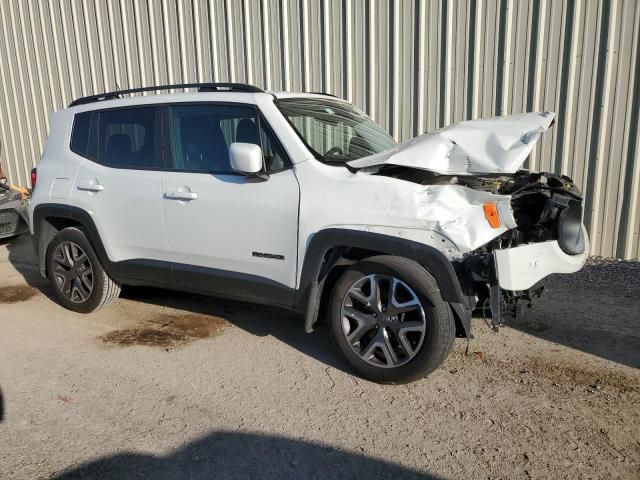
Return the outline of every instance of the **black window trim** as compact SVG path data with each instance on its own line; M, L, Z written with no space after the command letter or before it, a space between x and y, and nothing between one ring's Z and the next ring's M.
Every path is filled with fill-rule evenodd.
M280 139L263 114L258 105L244 102L218 101L189 101L187 102L168 102L130 105L81 111L74 113L74 120L71 134L69 140L69 149L76 154L106 168L123 170L156 171L184 173L198 173L214 175L222 175L245 176L237 172L198 171L192 170L169 168L169 166L174 164L171 150L169 130L169 107L176 106L241 106L248 107L256 111L259 131L263 125L284 156L284 168L267 173L273 175L293 168L293 163L287 151L284 147ZM154 150L157 154L162 156L162 167L134 167L106 165L98 160L99 144L98 123L95 116L101 112L137 108L155 108L154 131L155 140ZM96 145L95 158L76 151L71 146L78 116L84 113L91 113L91 121L89 139L89 145Z

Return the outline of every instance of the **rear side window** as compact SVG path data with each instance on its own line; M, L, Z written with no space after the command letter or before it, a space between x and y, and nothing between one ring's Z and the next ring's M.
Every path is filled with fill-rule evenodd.
M90 143L90 137L92 112L84 112L75 115L70 147L72 151L82 156L89 158L91 158L89 145Z
M163 167L163 161L160 147L156 142L157 116L155 107L133 107L110 110L102 110L80 113L75 115L70 145L70 149L77 154L101 164L109 167L139 169L157 169Z
M162 159L155 142L156 109L152 106L111 110L97 111L98 121L97 138L98 144L98 162L106 166L113 167L149 169L162 167Z

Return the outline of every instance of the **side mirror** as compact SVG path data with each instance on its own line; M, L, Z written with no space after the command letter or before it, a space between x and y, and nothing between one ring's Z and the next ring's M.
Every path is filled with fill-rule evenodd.
M231 168L235 171L244 175L251 176L259 176L263 169L263 158L261 148L257 145L249 143L243 143L235 142L230 145L229 150Z

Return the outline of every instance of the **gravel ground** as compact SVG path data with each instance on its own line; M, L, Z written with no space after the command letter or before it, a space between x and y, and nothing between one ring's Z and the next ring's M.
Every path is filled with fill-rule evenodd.
M338 356L322 326L312 335L303 334L302 319L281 310L152 289L127 289L115 305L88 316L68 312L49 299L49 291L35 271L28 237L0 244L0 386L4 399L4 419L0 425L0 478L531 478L640 478L640 263L593 258L581 273L551 278L543 295L518 323L493 332L480 319L474 320L474 337L465 356L466 341L459 339L444 366L424 380L405 386L380 386L355 377Z

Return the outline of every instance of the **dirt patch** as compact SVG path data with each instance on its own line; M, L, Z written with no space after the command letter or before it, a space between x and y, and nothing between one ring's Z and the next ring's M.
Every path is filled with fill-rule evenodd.
M614 370L603 368L596 368L592 365L586 367L581 365L555 362L551 359L531 357L525 360L518 373L547 381L555 385L560 385L577 388L583 388L586 392L594 393L601 390L611 391L622 393L640 392L640 382L637 377L633 377Z
M100 337L103 343L122 346L141 345L167 347L185 344L196 340L219 335L228 326L228 322L221 318L207 315L191 314L178 315L174 314L162 314L148 321L142 326L138 328L116 330Z
M21 302L29 300L37 294L37 290L33 288L26 286L6 286L4 287L0 287L0 303L4 304L8 304Z
M538 357L526 355L518 357L503 358L480 351L471 351L467 354L460 350L451 352L449 363L450 374L475 368L479 364L489 369L493 375L501 372L508 381L515 385L519 383L542 386L546 389L550 387L562 387L572 392L595 393L602 391L608 393L636 395L640 393L640 378L615 369L594 365L572 363L566 358L561 359L556 356Z

